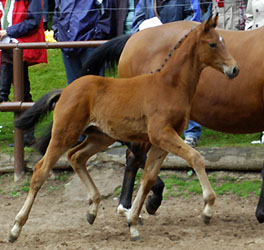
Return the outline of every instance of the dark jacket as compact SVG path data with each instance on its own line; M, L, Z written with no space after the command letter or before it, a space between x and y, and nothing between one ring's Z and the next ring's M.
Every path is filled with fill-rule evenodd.
M65 0L57 0L56 2L52 29L53 27L55 39L58 41L79 41L98 40L102 40L109 39L113 37L113 30L112 23L114 12L114 8L116 8L116 0L77 0L73 1ZM78 48L64 48L63 51L68 54L76 54L81 53L82 49Z
M159 17L162 23L166 23L175 21L184 20L190 20L201 21L199 20L195 20L194 17L194 12L191 4L191 0L160 0L160 6L157 6L157 10L159 15ZM151 6L154 6L154 1L157 1L155 0L140 0L137 6L135 11L135 15L133 25L133 31L138 31L138 28L141 23L145 20L146 20L155 16L154 8ZM198 9L199 11L200 13L200 9Z

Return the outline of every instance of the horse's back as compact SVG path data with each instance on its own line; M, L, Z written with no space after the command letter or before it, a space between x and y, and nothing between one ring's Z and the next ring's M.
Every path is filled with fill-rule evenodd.
M145 73L149 73L154 70L160 68L160 67L168 53L170 48L171 48L183 37L192 29L196 27L200 23L188 21L177 21L179 22L168 23L161 26L146 29L138 32L131 36L124 48L121 55L119 62L118 69L119 77L130 77L141 74Z

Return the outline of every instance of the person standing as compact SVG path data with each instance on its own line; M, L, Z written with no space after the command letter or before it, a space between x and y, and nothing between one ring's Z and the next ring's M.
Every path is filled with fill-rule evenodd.
M54 36L56 40L60 42L65 41L78 41L101 40L106 40L112 38L114 35L114 13L116 5L115 0L89 0L91 1L83 0L56 0L52 28L54 31ZM67 82L69 84L73 81L81 76L81 71L88 56L93 50L95 48L61 48L62 56L66 72Z
M264 1L262 0L248 0L246 11L246 19L245 30L250 30L258 28L264 26Z
M137 5L135 11L135 15L133 23L133 31L136 32L141 29L145 27L145 23L149 23L151 25L152 20L154 21L153 25L154 27L157 23L155 20L159 19L160 24L172 22L182 20L187 20L200 21L200 9L198 10L197 6L199 6L199 0L192 0L192 2L189 0L140 0ZM193 11L196 10L196 12Z
M225 29L232 30L244 30L244 26L245 18L244 20L245 10L247 0L229 1L220 0L216 0L214 1L213 2L213 14L219 13L218 14L218 27Z
M1 42L5 43L16 42L14 43L33 42L45 42L45 38L43 26L42 9L42 0L0 0L0 11L1 23L0 38ZM30 90L30 84L28 72L28 66L40 63L47 63L47 54L46 49L24 49L23 52L24 85L24 97L23 101L28 102L33 102ZM13 81L13 59L12 50L2 50L1 61L1 70L0 93L0 102L7 101L10 93L11 84ZM24 142L25 146L31 146L35 141L34 134L34 130L32 129L24 132Z
M135 8L137 5L139 1L140 0L117 0L116 22L116 35L119 36L125 34L131 34L132 32L132 25L134 17Z
M264 26L264 1L260 0L248 0L246 11L246 17L245 30L251 30L256 29L260 27ZM260 139L255 141L250 142L253 144L259 144L257 143L263 144L264 142L264 132L263 130L260 134Z

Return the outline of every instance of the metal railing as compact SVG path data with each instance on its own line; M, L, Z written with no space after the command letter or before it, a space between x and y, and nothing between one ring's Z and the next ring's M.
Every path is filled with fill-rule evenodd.
M101 45L107 41L79 41L75 42L65 42L49 43L45 42L35 43L16 43L0 44L0 49L13 49L13 74L14 96L14 102L4 102L0 103L0 111L5 112L14 112L14 119L20 116L21 112L33 106L34 102L23 102L24 88L23 53L23 49L47 49L70 48L78 48L97 47ZM23 131L17 128L14 128L14 180L16 181L20 179L24 174L25 170L24 153L24 135Z

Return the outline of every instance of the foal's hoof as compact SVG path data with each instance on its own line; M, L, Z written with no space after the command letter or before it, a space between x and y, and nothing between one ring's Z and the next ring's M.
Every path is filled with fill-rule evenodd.
M90 222L88 223L92 225L94 223L96 216L92 214L88 213L87 214L87 221Z
M205 224L209 224L210 223L211 217L208 216L203 214L202 217L202 219Z
M149 196L148 196L145 206L147 211L150 215L154 215L161 204L161 201L153 195Z
M141 227L144 223L143 224L143 219L140 217L139 216L138 223Z
M13 235L10 233L8 239L9 242L12 243L16 241L18 237Z

